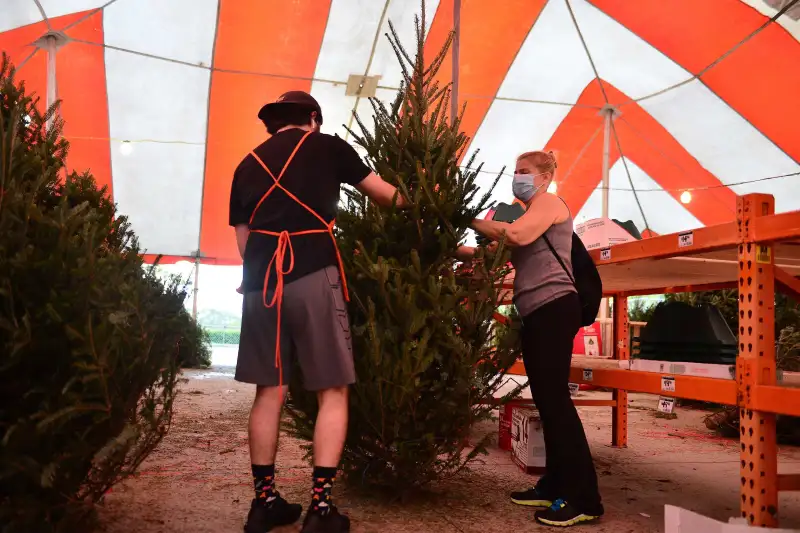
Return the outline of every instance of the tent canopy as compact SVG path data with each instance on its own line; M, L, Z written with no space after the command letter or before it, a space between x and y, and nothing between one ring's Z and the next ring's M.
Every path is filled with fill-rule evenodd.
M608 139L609 215L661 234L733 220L736 194L763 192L775 195L777 212L800 209L800 3L789 0L501 0L460 0L459 102L468 104L463 127L485 165L480 184L487 187L504 166L508 168L495 193L496 200L510 201L510 176L517 153L535 149L555 150L559 159L558 190L580 220L601 215L604 140ZM360 81L380 99L392 99L401 79L399 67L385 36L390 19L411 51L414 46L413 17L421 11L417 0L4 0L0 24L0 46L18 67L18 77L41 96L63 99L62 112L72 149L68 162L70 169L90 169L100 183L108 186L122 213L127 214L148 253L187 258L199 251L205 263L239 264L233 233L227 226L228 195L233 171L242 157L267 136L256 115L261 105L290 89L308 90L322 103L326 131L352 140L343 125L354 125L354 110L370 124L371 104L356 94ZM427 0L427 51L436 54L454 26L454 0ZM440 75L445 82L451 80L452 62L447 60Z

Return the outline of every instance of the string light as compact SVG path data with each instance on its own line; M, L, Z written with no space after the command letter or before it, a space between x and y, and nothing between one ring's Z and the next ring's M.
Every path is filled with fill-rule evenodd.
M690 191L683 191L681 195L680 194L680 199L681 203L685 204L689 204L690 203L692 199L692 195Z
M129 141L123 141L120 146L120 153L124 156L126 156L130 155L133 151L133 144Z
M547 192L553 194L557 194L558 187L556 182L552 181L549 185L547 189Z

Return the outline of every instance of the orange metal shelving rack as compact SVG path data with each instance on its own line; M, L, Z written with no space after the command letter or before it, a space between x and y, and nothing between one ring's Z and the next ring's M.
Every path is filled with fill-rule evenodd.
M613 298L615 360L629 360L628 296L709 290L739 287L739 349L735 380L718 379L611 368L593 367L588 373L577 359L573 361L571 381L613 389L612 402L596 402L600 405L612 405L613 418L612 445L627 447L628 390L739 406L740 412L741 467L740 471L741 513L752 526L777 527L778 491L800 489L800 474L778 474L775 414L800 416L800 388L778 386L776 375L774 320L774 294L776 289L800 300L800 211L774 215L774 197L762 194L751 194L737 198L737 222L702 228L690 232L660 236L591 252L603 280L606 295ZM521 362L511 369L512 374L525 375Z

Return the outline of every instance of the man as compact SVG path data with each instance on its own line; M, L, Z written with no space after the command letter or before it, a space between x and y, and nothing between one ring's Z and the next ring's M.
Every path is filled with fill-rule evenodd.
M349 531L349 518L339 513L330 496L344 443L348 420L348 386L356 382L346 302L346 283L332 230L342 183L350 184L381 206L405 205L395 187L383 181L366 166L354 149L341 138L318 132L323 121L320 105L307 92L291 91L263 107L258 115L272 136L242 160L234 175L230 200L230 224L235 227L237 244L244 263L242 290L244 298L240 345L235 380L258 385L249 423L249 439L255 494L245 527L246 533L260 533L298 521L303 507L286 502L275 489L275 460L282 406L293 358L299 362L305 387L318 393L319 410L313 444L314 460L312 501L301 531L335 533Z

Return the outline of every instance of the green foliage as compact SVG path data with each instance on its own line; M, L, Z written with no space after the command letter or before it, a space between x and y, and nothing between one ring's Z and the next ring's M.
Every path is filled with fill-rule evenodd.
M654 314L657 305L642 299L629 298L628 314L630 322L649 322Z
M25 93L24 84L14 84L14 71L4 55L0 69L0 299L0 527L3 532L79 529L74 525L112 485L132 473L168 431L181 358L192 361L203 348L203 340L184 308L185 290L176 280L164 282L143 266L136 240L127 222L88 173L65 175L64 161L68 150L56 106L41 114L37 99Z
M350 315L358 383L352 387L350 422L342 464L350 483L386 487L399 496L461 470L485 450L489 437L468 447L470 426L491 417L493 406L487 405L501 385L503 375L515 360L512 338L495 346L493 314L501 299L495 285L506 273L506 253L489 254L483 249L471 268L457 269L454 255L472 220L486 207L488 195L474 202L478 171L471 159L463 169L458 164L469 139L460 131L461 117L449 123L450 88L434 81L451 41L428 66L423 62L424 12L422 21L417 20L416 58L402 48L392 25L390 41L402 66L405 82L396 101L388 108L374 99L375 118L372 130L359 121L361 133L354 135L377 173L400 190L414 205L409 209L381 210L353 192L338 217L339 241L350 290ZM299 380L291 383L289 404L295 434L311 439L317 407L315 396L303 391Z
M800 304L786 295L775 293L775 304L776 367L780 370L800 372ZM738 290L734 289L704 292L671 294L666 296L666 301L681 301L693 306L712 305L718 309L735 335L739 330ZM731 438L738 437L739 427L739 409L735 407L723 406L707 417L705 423L708 428ZM778 415L777 420L777 430L779 442L785 444L800 445L800 418ZM648 321L656 306L642 309L629 307L629 316L637 316L636 320Z

